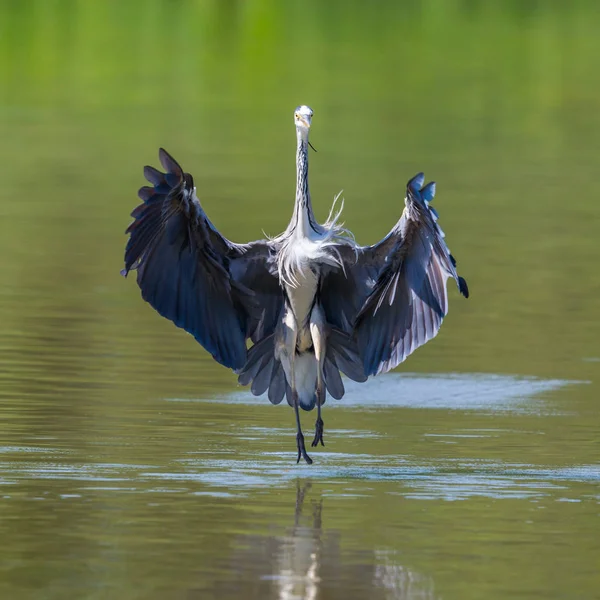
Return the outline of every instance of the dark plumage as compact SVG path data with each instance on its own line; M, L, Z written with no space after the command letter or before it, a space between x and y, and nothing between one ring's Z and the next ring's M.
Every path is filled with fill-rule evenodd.
M312 463L305 450L297 408L319 408L313 445L324 442L321 409L327 393L338 400L345 395L341 373L358 382L393 368L437 334L448 309L446 280L453 277L463 297L469 294L465 280L456 273L456 263L444 240L436 212L430 205L436 191L433 182L424 186L424 174L419 174L407 183L405 207L400 220L383 240L373 246L359 247L334 218L321 226L314 217L308 186L308 135L313 111L303 105L294 111L298 139L296 200L293 217L285 232L273 239L235 245L220 234L207 217L195 193L194 181L163 148L158 152L165 174L147 165L143 173L152 186L142 187L138 194L143 203L133 209L123 275L135 269L142 297L162 315L191 334L218 362L238 373L240 385L250 385L253 395L267 394L273 405L281 402L284 396L295 409L298 428L298 456Z

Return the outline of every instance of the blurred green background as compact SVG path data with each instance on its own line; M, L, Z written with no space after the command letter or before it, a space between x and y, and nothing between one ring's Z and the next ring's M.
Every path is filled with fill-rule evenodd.
M598 265L600 114L600 13L596 2L433 0L394 2L236 0L5 0L0 3L0 355L0 485L1 579L2 597L68 598L312 597L309 592L290 591L269 573L289 541L339 536L319 547L323 561L317 598L416 598L593 597L598 588L599 546L597 472L600 273ZM547 395L547 407L534 415L419 409L368 410L369 384L365 386L365 409L325 414L327 450L406 459L415 471L435 460L465 459L467 466L444 462L443 469L458 475L485 466L484 481L518 463L546 469L585 467L582 490L570 475L559 485L575 503L558 503L565 492L549 492L552 517L529 527L531 498L487 500L490 488L451 504L445 498L408 500L396 470L367 484L358 471L337 476L293 469L293 414L264 404L254 407L166 402L172 398L207 399L236 390L235 375L216 364L194 340L160 317L142 301L134 280L120 278L127 225L145 164L157 164L157 148L164 145L194 176L205 211L226 237L242 242L282 231L291 216L295 184L293 108L303 102L313 107L311 190L317 216L325 218L335 193L344 189L344 221L361 243L372 243L386 234L402 212L405 181L420 170L439 184L435 203L450 247L473 294L467 302L451 289L449 315L438 337L411 357L399 371L529 376L590 382ZM289 461L290 476L240 496L236 486L220 497L200 474L223 467L235 479L256 463L279 473ZM314 519L284 536L284 527L299 520L298 497L307 482L294 482L294 472L308 478ZM167 483L189 452L207 457L192 464L188 483L171 490ZM476 430L457 447L431 446L430 432L452 435ZM103 469L123 484L100 490L85 481ZM417 575L381 556L381 545L415 564ZM140 475L146 468L165 476L161 489ZM241 463L217 466L222 452L232 452ZM244 544L264 549L258 553L239 551ZM465 522L466 531L452 532L454 522ZM397 581L421 581L412 590ZM203 543L196 547L194 535L204 531ZM258 536L240 543L239 533ZM374 510L370 526L360 523Z

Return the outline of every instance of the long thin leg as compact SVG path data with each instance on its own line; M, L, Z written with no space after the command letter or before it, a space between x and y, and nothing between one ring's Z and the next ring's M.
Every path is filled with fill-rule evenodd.
M323 435L324 427L324 423L321 417L321 404L318 398L317 403L317 418L315 422L315 435L313 440L311 444L312 447L316 447L320 441L322 446L324 446Z
M326 339L324 317L319 306L315 306L311 315L310 330L316 359L318 364L317 371L317 385L316 389L317 401L317 419L315 423L315 436L312 442L311 446L316 447L319 442L324 446L323 435L324 424L321 415L321 407L325 400L325 390L323 368L325 358L326 346Z
M290 310L284 317L283 322L283 342L280 354L282 363L287 376L289 373L289 383L292 395L292 402L295 413L297 429L297 465L300 461L303 457L307 464L312 464L312 460L306 452L304 438L301 427L299 411L299 400L296 388L295 371L295 360L297 333L297 326L293 315Z
M297 464L299 463L302 456L308 465L312 464L312 460L306 451L304 438L301 427L300 421L298 399L298 395L296 391L292 389L297 428L297 445L298 451L297 460Z

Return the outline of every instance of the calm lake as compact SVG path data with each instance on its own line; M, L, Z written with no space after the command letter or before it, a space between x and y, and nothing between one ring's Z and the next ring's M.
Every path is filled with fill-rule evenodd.
M596 2L423 0L419 2L175 0L32 0L0 3L0 437L0 599L328 599L441 600L526 598L585 599L600 598L600 177L600 42ZM283 231L292 213L295 179L294 106L305 103L313 107L311 189L316 215L324 221L336 193L343 189L345 223L365 245L383 237L401 215L406 181L420 170L438 183L435 204L450 247L472 292L467 301L450 285L450 311L438 336L390 374L348 387L346 398L324 405L325 447L312 451L313 466L296 465L294 411L254 397L188 335L157 315L141 298L134 277L120 278L127 227L145 164L158 165L157 150L162 145L193 174L203 206L216 226L230 239L243 242ZM316 414L302 414L309 440Z

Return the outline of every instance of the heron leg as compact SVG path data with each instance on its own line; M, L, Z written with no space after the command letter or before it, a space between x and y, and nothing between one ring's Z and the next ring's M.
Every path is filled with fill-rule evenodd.
M301 457L310 465L313 461L306 451L304 437L302 431L300 421L299 410L298 395L295 389L292 390L293 397L297 428L297 447L298 451L297 458L297 464L299 463Z
M315 435L311 445L312 447L316 447L320 443L324 447L323 434L324 424L321 415L321 407L325 400L325 393L324 374L323 370L324 364L326 347L325 346L326 341L325 324L324 316L319 306L315 306L311 315L310 330L314 348L315 358L317 361L317 384L316 388L317 404L317 419L315 423Z
M317 410L318 412L317 419L315 422L315 435L313 440L311 444L312 447L316 447L320 441L322 446L324 446L323 435L324 427L324 423L321 417L321 408L320 404L317 404Z
M297 429L297 434L296 438L298 454L297 455L297 465L303 457L307 464L312 464L312 460L306 451L304 437L302 431L299 412L299 400L296 387L295 372L295 361L297 334L297 327L294 315L289 311L284 317L282 327L283 331L281 347L278 354L288 378L292 396L292 403L295 413Z

